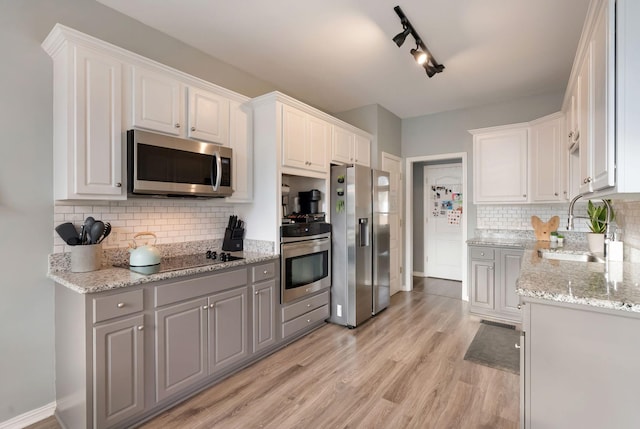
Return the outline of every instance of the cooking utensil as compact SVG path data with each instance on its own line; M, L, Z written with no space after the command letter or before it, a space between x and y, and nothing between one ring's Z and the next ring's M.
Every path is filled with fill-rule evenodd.
M90 242L88 240L87 242L87 237L93 224L95 223L95 219L90 216L86 218L81 231L81 237L80 235L81 244L86 244Z
M99 240L98 243L100 243L108 237L110 233L112 228L110 223L109 222L105 222L104 225L105 225L104 232L102 236Z
M59 235L67 244L72 245L76 245L81 243L81 241L77 231L74 225L70 222L66 222L55 227L55 230Z
M105 229L105 224L101 221L95 221L90 230L89 238L90 242L90 244L96 244L103 234Z

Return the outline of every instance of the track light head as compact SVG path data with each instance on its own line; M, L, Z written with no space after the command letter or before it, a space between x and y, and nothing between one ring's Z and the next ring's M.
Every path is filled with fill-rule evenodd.
M417 47L416 45L416 49L411 49L410 53L412 54L416 62L420 65L422 65L426 63L428 58L427 54L425 52L421 51L419 45L419 41Z
M406 38L411 32L411 28L405 26L403 32L400 33L393 37L393 41L395 42L398 47L401 47L403 43L404 43Z
M429 78L433 77L434 75L443 71L445 67L441 64L432 65L428 63L426 63L422 65L425 69L426 73Z

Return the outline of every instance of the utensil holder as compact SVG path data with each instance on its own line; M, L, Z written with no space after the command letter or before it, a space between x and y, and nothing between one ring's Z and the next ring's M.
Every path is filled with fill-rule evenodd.
M80 273L94 271L100 269L102 264L102 244L93 244L91 245L79 245L71 247L71 272Z
M243 251L243 244L244 228L236 228L234 229L226 228L222 248L222 250L227 251Z

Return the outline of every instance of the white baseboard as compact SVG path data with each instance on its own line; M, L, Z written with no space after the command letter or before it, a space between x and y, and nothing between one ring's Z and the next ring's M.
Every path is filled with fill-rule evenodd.
M422 272L413 271L413 276L416 277L427 277L426 273Z
M53 415L56 408L56 403L55 401L36 409L35 409L13 418L4 422L0 422L0 429L20 429L45 419Z

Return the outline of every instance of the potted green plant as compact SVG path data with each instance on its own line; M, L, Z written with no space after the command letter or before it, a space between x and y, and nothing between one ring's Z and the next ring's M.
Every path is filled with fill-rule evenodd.
M604 234L606 230L607 222L607 209L605 205L596 205L589 199L587 208L588 222L588 226L591 232L587 236L590 251L593 252L603 253L604 249ZM615 216L613 209L612 207L610 210L610 217L609 221L613 221ZM610 207L610 200L607 201Z

